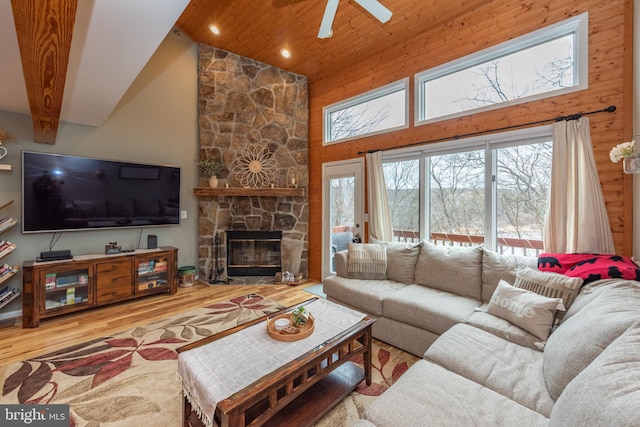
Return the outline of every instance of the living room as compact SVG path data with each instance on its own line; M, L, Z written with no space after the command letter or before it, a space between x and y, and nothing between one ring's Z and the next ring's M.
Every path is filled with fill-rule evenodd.
M485 2L425 29L408 28L404 42L390 51L376 53L347 68L314 80L309 77L308 153L308 181L303 184L308 198L307 277L317 281L322 279L323 224L322 209L322 164L361 157L357 152L372 149L389 149L404 145L600 109L614 104L617 109L613 114L600 114L590 117L594 153L617 253L626 256L640 255L640 225L631 212L640 204L638 176L622 174L622 165L610 162L609 152L615 145L631 139L640 129L638 88L634 88L634 64L638 64L638 42L633 43L632 11L637 16L638 2L618 0L611 2L582 1L569 4L555 0L543 5L510 1ZM582 13L589 12L589 89L545 100L538 100L436 123L418 126L338 144L323 145L323 107L404 78L411 80L416 73ZM21 151L36 151L176 166L181 168L181 210L187 212L179 226L153 228L160 244L179 248L178 264L201 266L206 271L199 234L201 199L193 193L193 188L205 185L196 167L200 145L198 75L199 46L179 31L170 31L104 123L98 127L61 122L54 145L33 143L33 124L29 115L0 109L0 128L16 137L16 141L3 142L9 153L1 162L13 166L13 171L0 171L0 201L16 200L6 214L20 218L21 189L20 162ZM53 249L69 249L77 255L101 252L106 244L116 241L126 249L138 248L138 230L105 230L63 233L53 246L50 234L24 234L17 227L2 236L18 244L9 261L16 264L35 259L41 252ZM2 317L19 316L21 309L19 300L2 309ZM18 284L21 275L12 280Z

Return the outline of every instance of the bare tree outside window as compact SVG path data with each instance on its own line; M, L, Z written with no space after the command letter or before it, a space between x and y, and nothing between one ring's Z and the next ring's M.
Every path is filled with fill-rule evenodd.
M431 157L430 178L431 183L430 202L430 232L471 235L482 235L484 224L484 170L485 160L483 151L468 151Z
M343 227L351 227L354 223L354 213L353 209L354 203L354 190L355 180L352 176L345 178L331 179L331 197L330 206L331 206L330 219L332 228Z
M393 229L399 231L414 232L419 236L419 207L420 193L419 172L420 160L414 160L383 163L383 170L386 184Z
M324 112L325 128L325 142L335 142L378 132L387 131L407 125L407 81L399 81L334 105L326 107Z

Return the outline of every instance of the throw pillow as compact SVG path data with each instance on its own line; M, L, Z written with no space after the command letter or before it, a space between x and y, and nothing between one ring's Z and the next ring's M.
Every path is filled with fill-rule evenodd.
M564 310L561 298L549 298L524 289L514 287L501 279L490 301L487 308L488 313L504 319L546 342L554 322L554 318L557 310Z
M524 266L520 266L517 271L514 286L518 288L525 289L550 298L561 298L565 309L568 309L577 295L583 283L583 279L576 277L568 277L564 275L555 273L538 271ZM557 319L561 319L565 312L559 311L556 316Z
M367 279L381 280L386 279L387 260L386 251L386 245L377 243L361 244L363 243L349 243L347 246L348 251L347 274L348 278Z
M509 283L514 283L519 265L526 266L536 269L537 261L537 257L508 254L503 254L488 250L482 247L482 302L488 302L493 294L497 285L501 279Z
M413 284L415 279L414 275L416 263L423 243L408 243L390 242L386 244L387 246L387 263L386 278L407 284Z

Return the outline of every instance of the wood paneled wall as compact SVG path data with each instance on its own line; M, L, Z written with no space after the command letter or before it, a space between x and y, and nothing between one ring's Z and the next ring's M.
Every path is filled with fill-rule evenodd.
M470 12L464 13L432 29L408 37L404 43L387 52L374 55L349 68L310 82L310 117L309 128L310 176L309 194L310 218L309 240L310 244L309 277L321 279L322 205L322 163L358 157L358 151L370 149L386 149L406 144L551 118L556 116L596 110L615 104L616 113L602 113L590 116L594 152L617 252L630 256L632 248L632 178L623 173L621 164L613 164L608 157L612 146L632 138L632 34L633 0L613 0L606 2L587 0L568 2L556 0L542 2L506 0L488 2ZM589 12L589 88L578 92L421 126L390 133L322 147L322 107L400 79L410 77L410 117L413 118L413 75L417 73L558 22L584 12Z

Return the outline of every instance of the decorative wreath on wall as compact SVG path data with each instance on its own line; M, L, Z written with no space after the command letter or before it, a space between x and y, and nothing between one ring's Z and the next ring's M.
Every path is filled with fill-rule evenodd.
M232 165L232 172L242 187L255 188L264 188L269 186L271 182L275 180L276 176L276 170L278 163L272 152L262 145L250 145L236 152Z

